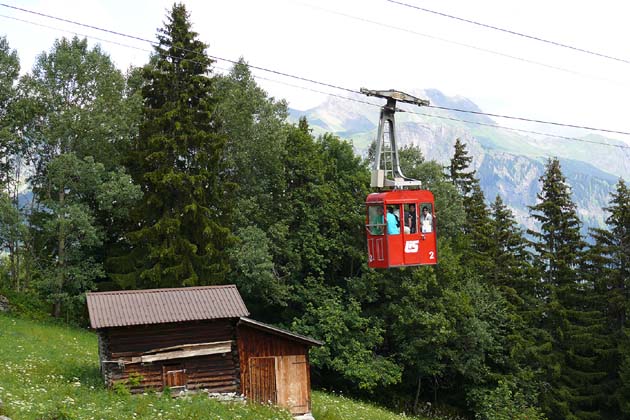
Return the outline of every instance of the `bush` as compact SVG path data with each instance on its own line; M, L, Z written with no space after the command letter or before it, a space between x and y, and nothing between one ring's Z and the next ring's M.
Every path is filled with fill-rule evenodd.
M120 381L115 383L112 388L114 393L117 395L122 396L127 396L131 395L130 389L128 388L124 382Z
M499 381L497 388L483 395L480 400L479 407L475 416L476 420L546 420L546 418L539 408L529 405L522 393L517 390L513 390L514 387L510 385L507 381Z
M7 258L1 255L2 250L1 252L0 250L0 290L7 289L11 287Z
M49 312L50 308L48 304L34 291L30 290L23 292L16 292L7 288L0 288L0 294L8 298L12 312L24 318L41 321L49 320L50 316Z

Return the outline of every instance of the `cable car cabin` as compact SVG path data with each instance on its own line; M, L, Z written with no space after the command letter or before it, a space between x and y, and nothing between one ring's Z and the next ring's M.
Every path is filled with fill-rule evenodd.
M367 210L367 221L366 226L369 261L367 265L371 268L387 268L394 267L437 264L437 250L434 205L434 195L428 190L395 190L391 191L369 194L366 200Z

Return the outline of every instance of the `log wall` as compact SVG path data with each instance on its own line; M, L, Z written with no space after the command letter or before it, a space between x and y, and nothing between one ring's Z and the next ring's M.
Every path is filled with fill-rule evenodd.
M107 386L120 382L127 384L131 376L140 377L139 386L131 388L132 392L142 392L149 389L162 390L165 380L165 371L183 369L187 389L206 389L212 392L240 392L240 381L237 345L233 344L231 352L227 353L157 361L149 363L131 363L132 358L136 358L149 351L189 344L197 344L221 341L236 341L235 325L236 320L215 320L181 323L161 324L112 328L99 330L99 351L101 359L101 369Z

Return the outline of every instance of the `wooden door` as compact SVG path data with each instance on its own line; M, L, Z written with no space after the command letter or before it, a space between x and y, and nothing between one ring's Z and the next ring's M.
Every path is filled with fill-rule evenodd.
M276 357L253 357L249 359L249 371L250 375L249 392L248 398L253 402L277 404L276 375Z
M187 383L186 372L182 365L164 365L163 368L163 386L173 389L181 388L185 388Z
M308 363L305 355L293 355L291 356L283 356L278 358L278 404L289 409L292 414L304 414L310 411L310 381Z

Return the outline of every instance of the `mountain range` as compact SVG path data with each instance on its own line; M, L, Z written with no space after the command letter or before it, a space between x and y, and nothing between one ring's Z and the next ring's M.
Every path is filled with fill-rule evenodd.
M546 162L550 157L557 157L572 192L585 233L589 227L604 227L607 215L603 209L608 205L611 193L620 178L628 179L630 175L630 151L622 141L593 134L581 137L563 138L520 132L498 127L499 123L484 114L473 114L435 108L428 108L398 103L403 111L396 114L396 133L399 147L414 145L420 147L425 158L446 165L452 156L457 137L465 143L469 154L473 157L472 166L476 171L487 200L491 203L498 194L513 211L518 222L525 227L534 227L527 206L535 204ZM305 115L314 134L329 132L351 141L357 154L365 155L372 141L376 138L380 109L385 100L356 95L347 99L331 96L318 106L304 111L290 109L290 120L295 121ZM430 100L432 106L483 112L473 101L460 96L448 96L435 89L405 91L416 97Z

